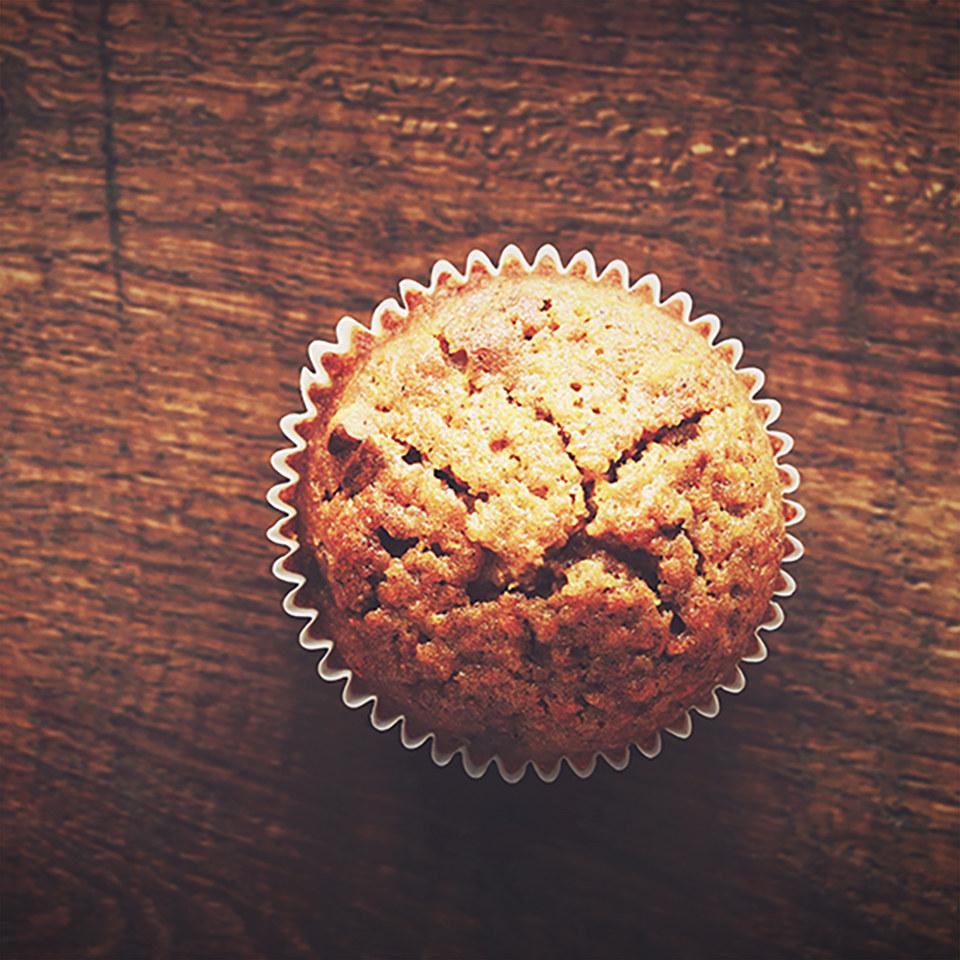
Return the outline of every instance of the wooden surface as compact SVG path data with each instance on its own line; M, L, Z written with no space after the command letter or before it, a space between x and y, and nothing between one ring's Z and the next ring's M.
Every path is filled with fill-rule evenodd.
M958 6L954 3L184 3L2 2L2 431L3 957L946 957L958 951L958 285ZM348 711L295 640L300 624L282 613L265 530L276 518L265 502L281 415L300 408L296 382L308 345L348 312L364 321L403 276L425 281L436 258L462 263L473 246L496 256L506 243L557 245L565 259L584 247L693 294L696 313L717 312L785 407L780 426L796 437L807 556L792 569L801 584L765 664L748 667L748 689L651 763L636 755L625 772L507 786L492 774L477 783L370 728L364 711Z

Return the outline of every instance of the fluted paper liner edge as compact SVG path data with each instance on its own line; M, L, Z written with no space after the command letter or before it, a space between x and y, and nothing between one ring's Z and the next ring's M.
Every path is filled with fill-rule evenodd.
M370 718L375 729L385 731L400 723L400 740L407 749L417 749L432 737L431 757L436 764L443 767L459 752L467 775L479 779L494 762L506 782L519 782L531 764L539 777L548 783L556 779L565 760L575 774L584 779L593 773L599 756L615 769L622 770L630 763L629 743L619 755L598 751L584 767L577 767L566 755L547 771L530 759L514 772L507 769L498 754L479 765L474 763L465 745L452 752L440 753L434 732L411 737L405 716L380 717L376 694L355 692L351 670L328 665L334 641L314 639L309 632L320 611L296 604L294 597L307 580L301 573L288 569L286 563L300 544L280 530L296 515L296 509L282 499L281 494L297 484L299 477L288 461L291 456L305 449L306 443L295 428L318 414L309 394L310 386L329 387L333 385L321 359L327 353L348 354L357 331L363 330L377 337L383 335L381 319L385 311L407 315L407 294L433 295L442 276L465 285L475 264L497 276L507 261L516 261L529 273L548 257L561 275L578 269L594 282L617 273L627 292L648 287L658 308L678 301L682 307L682 321L699 330L711 347L723 354L743 382L753 381L748 392L753 403L764 411L764 423L773 446L776 464L782 481L787 528L803 520L804 508L784 495L796 492L801 478L795 467L780 461L793 449L793 439L787 433L770 429L782 411L778 400L756 398L766 379L759 368L737 368L743 353L742 343L734 338L715 343L721 324L719 318L711 313L691 320L692 298L685 292L678 292L661 302L661 282L655 273L646 274L630 285L628 266L621 260L612 260L599 275L592 253L582 249L564 266L554 245L541 245L531 265L513 243L505 247L496 266L481 250L470 251L463 274L445 259L434 264L429 288L407 278L399 283L400 302L391 297L381 302L374 312L369 331L351 317L342 317L336 328L337 342L313 341L307 350L312 367L301 368L300 387L305 411L282 417L279 427L293 446L274 452L270 464L285 479L270 489L266 501L284 515L266 532L271 541L286 548L286 553L275 560L271 570L279 580L294 584L283 600L283 609L292 616L308 619L298 638L305 649L325 652L318 665L319 676L328 681L346 680L341 696L347 707L358 708L372 702ZM692 711L710 719L720 712L719 690L736 695L747 685L745 676L739 665L702 701L692 706L663 730L683 740L692 734ZM750 663L764 661L768 652L759 632L777 630L785 620L780 604L771 599L765 620L754 633L754 643L740 661ZM662 748L660 732L634 745L649 760L657 756ZM803 555L803 545L794 535L786 533L787 551L782 562L794 562ZM781 569L781 581L773 596L786 598L795 592L796 581Z

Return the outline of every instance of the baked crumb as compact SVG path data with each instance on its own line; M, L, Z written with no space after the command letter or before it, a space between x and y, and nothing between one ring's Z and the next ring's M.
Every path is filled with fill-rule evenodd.
M335 389L315 390L318 417L301 429L308 443L297 465L298 539L317 568L311 591L324 630L348 668L424 728L480 757L497 753L550 764L563 755L576 759L648 738L709 694L745 653L772 597L785 544L782 486L761 416L730 364L671 305L658 307L643 292L556 272L547 261L535 271L474 272L467 284L443 283L433 296L414 298L408 316L393 315L385 337L364 337L352 356L328 359Z

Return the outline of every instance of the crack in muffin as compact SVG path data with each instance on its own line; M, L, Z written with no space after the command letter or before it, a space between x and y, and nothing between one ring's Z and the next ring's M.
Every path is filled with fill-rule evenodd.
M322 357L333 385L309 387L317 414L296 426L306 446L288 459L300 480L283 496L296 510L297 556L308 580L301 592L321 612L316 627L336 643L332 655L385 704L418 729L435 734L442 751L465 746L477 765L496 754L513 766L532 760L549 769L563 756L582 766L598 751L616 751L654 735L723 683L750 647L777 585L785 543L783 487L761 410L724 350L711 347L696 325L684 323L679 302L657 305L649 286L626 291L618 276L596 280L580 272L563 273L546 257L530 271L506 259L498 274L475 263L466 282L445 274L431 293L406 293L408 311L384 311L381 337L358 329L350 352Z

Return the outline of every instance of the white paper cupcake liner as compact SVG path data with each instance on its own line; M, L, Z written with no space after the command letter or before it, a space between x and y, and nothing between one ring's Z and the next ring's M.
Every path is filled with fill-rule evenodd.
M781 461L793 448L793 439L787 433L770 429L782 411L778 400L756 398L766 379L761 369L736 367L743 355L742 343L734 338L715 343L721 324L713 313L691 320L692 300L689 294L680 291L661 302L661 280L651 272L630 285L628 267L622 260L611 261L599 275L591 252L582 249L564 267L558 251L550 244L540 247L532 264L528 264L518 246L507 245L495 266L481 250L470 251L463 274L449 262L441 259L433 266L429 288L407 278L399 283L400 301L389 297L375 309L369 331L348 315L336 325L337 342L313 341L307 351L312 366L301 369L300 385L305 411L282 417L279 427L293 446L277 451L271 458L272 467L285 479L269 490L266 501L283 515L266 533L269 539L287 551L273 563L272 572L280 580L294 585L283 600L283 609L292 616L308 620L298 636L302 648L325 653L318 665L319 676L330 682L345 680L342 702L355 709L371 703L370 721L379 732L400 725L400 742L409 749L416 749L432 738L431 759L443 767L458 753L468 776L479 779L494 762L504 780L514 784L523 778L529 765L544 782L556 780L564 760L579 778L590 777L600 756L615 770L624 770L630 760L629 744L618 751L597 751L583 767L564 756L548 770L531 760L511 771L498 754L477 765L464 745L452 751L440 751L436 733L414 731L403 714L384 715L377 695L361 690L350 669L332 665L333 641L312 637L311 629L320 611L298 603L297 596L307 577L287 565L300 546L285 530L296 515L296 509L281 496L300 480L288 459L305 449L306 443L295 428L318 414L310 395L310 387L328 388L333 385L321 359L329 353L344 355L351 350L357 331L383 337L382 317L386 311L406 316L408 295L431 296L442 278L465 285L475 263L497 276L506 261L516 260L529 273L548 257L560 274L580 272L594 282L616 273L627 291L650 287L655 307L680 302L683 321L698 331L712 348L722 354L749 389L750 400L764 411L764 421L782 481L787 528L800 523L806 513L800 504L785 497L797 490L801 479L796 468ZM663 730L680 739L687 739L693 731L692 712L711 719L720 713L719 690L736 695L746 687L746 677L737 664L702 702L694 704ZM757 663L767 658L767 648L759 632L777 630L785 620L780 604L771 600L765 621L755 631L753 643L740 662ZM632 745L649 760L659 755L662 745L660 732ZM801 542L789 532L783 564L799 560L804 551ZM783 569L774 597L787 597L795 592L796 582Z

